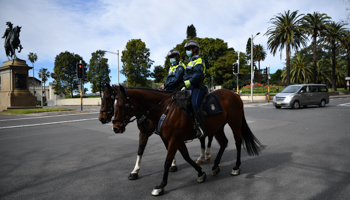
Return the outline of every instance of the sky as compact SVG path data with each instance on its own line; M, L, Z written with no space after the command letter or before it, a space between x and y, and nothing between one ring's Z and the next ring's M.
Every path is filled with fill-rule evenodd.
M13 0L9 1L0 0L0 31L6 32L6 21L12 22L14 26L21 26L20 40L23 47L22 52L16 55L21 59L26 60L28 65L32 66L27 56L30 52L37 53L38 59L34 65L34 75L38 78L38 68L46 68L53 73L55 57L62 52L67 51L81 55L87 64L91 58L91 54L97 50L104 50L112 52L119 52L119 70L122 70L121 53L130 39L141 39L150 50L150 57L154 62L152 68L157 65L163 66L167 52L183 41L186 37L187 26L193 24L197 32L197 37L204 38L220 38L237 51L245 52L248 38L259 33L254 39L254 44L261 44L268 53L266 59L260 63L261 67L270 66L271 73L283 68L285 60L285 49L282 50L282 58L279 51L274 57L267 48L268 36L264 35L271 25L270 20L279 13L298 10L299 14L304 14L316 12L325 13L336 23L346 19L348 12L345 8L350 7L350 0L240 0L194 0L190 1L186 0ZM117 84L117 76L118 56L107 52L108 63L111 70L111 84ZM0 63L7 61L5 50L1 47L0 54ZM120 73L119 77L121 84L126 78ZM90 84L84 85L91 91ZM33 75L33 70L29 70L29 74ZM53 82L52 78L47 82Z

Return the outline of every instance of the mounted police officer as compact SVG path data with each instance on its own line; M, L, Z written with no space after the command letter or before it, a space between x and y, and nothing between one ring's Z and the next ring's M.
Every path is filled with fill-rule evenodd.
M169 51L168 55L167 55L170 60L171 64L165 83L161 87L161 89L170 90L174 90L179 87L180 83L183 83L183 79L184 71L186 68L185 64L183 64L180 60L180 53L178 50L174 49L173 49Z
M191 100L194 113L195 120L198 128L197 137L202 138L206 136L204 117L204 114L201 105L207 91L203 83L206 68L204 62L200 56L200 47L198 42L191 40L186 43L184 47L186 51L186 55L189 57L189 62L186 67L184 77L183 76L185 86L188 90L192 90Z

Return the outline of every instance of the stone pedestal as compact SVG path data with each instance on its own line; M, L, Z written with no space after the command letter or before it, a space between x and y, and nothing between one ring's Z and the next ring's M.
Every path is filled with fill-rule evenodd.
M4 62L0 68L1 79L0 102L0 110L12 109L17 108L28 108L36 106L36 99L28 89L29 82L28 81L28 70L33 68L28 66L24 60L15 59L10 61Z

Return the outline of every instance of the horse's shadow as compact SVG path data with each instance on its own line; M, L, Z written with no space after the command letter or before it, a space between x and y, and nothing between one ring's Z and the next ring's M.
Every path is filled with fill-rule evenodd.
M242 152L242 157L241 174L238 176L243 176L247 179L253 179L258 176L265 171L271 169L276 168L291 161L292 157L291 158L292 153L290 152L279 153L269 154L262 154L259 156L250 157L245 153ZM210 165L210 169L214 164L212 160L210 163L201 165L204 170L204 167L207 174L207 182L212 182L221 181L228 178L234 178L227 172L231 172L231 171L235 164L235 160L232 159L232 155L236 155L236 150L227 150L222 158L220 167L221 171L217 176L212 176L207 169L209 167L205 165ZM194 185L194 181L192 179L188 179L188 181L182 182L181 186L177 187L167 190L169 192L178 190L183 188L187 188ZM184 163L178 166L180 170L178 173L181 173L181 170L188 168L192 168L188 163ZM215 158L215 154L213 158Z

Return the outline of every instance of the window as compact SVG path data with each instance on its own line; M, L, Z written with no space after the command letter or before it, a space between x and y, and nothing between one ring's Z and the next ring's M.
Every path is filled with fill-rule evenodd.
M327 92L328 90L326 86L318 86L318 92Z
M315 93L318 92L318 86L309 86L309 90L311 93Z

